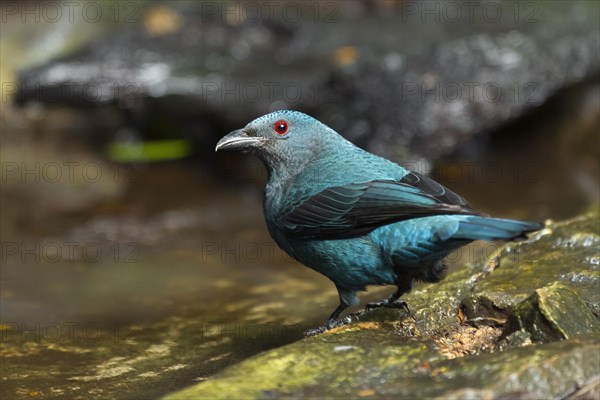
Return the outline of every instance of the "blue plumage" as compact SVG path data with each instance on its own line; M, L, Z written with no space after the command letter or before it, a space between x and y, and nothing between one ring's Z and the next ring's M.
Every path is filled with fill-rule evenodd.
M510 240L524 237L525 233L540 229L543 224L485 217L470 207L464 199L431 179L410 171L390 161L367 152L355 146L327 126L304 114L293 111L277 111L258 118L242 129L232 132L219 141L217 149L253 150L263 161L269 172L264 201L265 218L271 235L281 248L303 264L323 274L333 281L340 295L340 305L328 320L332 324L345 308L359 302L355 292L369 285L394 284L399 288L392 297L376 306L406 306L399 297L410 290L414 280L436 282L442 279L444 270L443 258L456 249L475 240Z

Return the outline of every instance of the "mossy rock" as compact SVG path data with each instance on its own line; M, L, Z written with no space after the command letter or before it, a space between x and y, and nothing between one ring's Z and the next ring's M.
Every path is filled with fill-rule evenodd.
M466 389L475 395L470 398L521 398L520 394L527 394L528 398L554 398L592 382L597 374L600 361L600 343L596 340L573 340L511 349L504 352L488 353L470 357L449 359L442 356L429 341L407 340L391 333L382 333L363 327L355 331L350 330L305 340L255 357L230 368L206 382L168 396L168 400L219 398L294 398L303 397L350 398L420 398L427 397L450 398L464 398Z
M526 241L508 244L500 248L491 261L484 260L452 273L440 284L419 286L405 298L412 311L410 316L397 310L380 310L360 315L355 323L259 355L231 367L197 385L168 396L170 400L197 398L277 398L281 397L384 398L528 398L561 398L596 390L600 373L600 340L598 336L600 301L600 218L594 213L558 223L552 223Z
M583 336L600 337L600 322L588 308L581 298L572 290L563 284L556 283L537 290L527 299L518 305L508 322L506 330L509 334L519 329L528 332L532 340L543 342L561 339L566 339Z
M554 283L562 283L570 288L581 297L596 316L600 316L600 220L598 214L589 214L562 222L549 224L545 229L534 234L530 240L505 245L499 252L496 262L499 266L489 275L477 282L472 293L464 300L464 310L468 318L473 319L477 318L506 319L518 305L538 289Z

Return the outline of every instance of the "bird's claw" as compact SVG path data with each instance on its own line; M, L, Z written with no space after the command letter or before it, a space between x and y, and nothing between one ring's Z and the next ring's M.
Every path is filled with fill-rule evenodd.
M398 298L392 298L394 297L377 302L368 303L365 308L365 311L369 311L373 309L382 308L400 308L404 310L408 314L410 314L410 310L406 302L403 301Z
M308 337L317 335L338 327L348 324L352 322L352 317L349 315L340 319L335 319L329 320L323 325L315 328L309 329L304 333Z
M309 329L306 331L305 332L305 336L308 337L315 336L320 334L328 330L327 326L325 325Z

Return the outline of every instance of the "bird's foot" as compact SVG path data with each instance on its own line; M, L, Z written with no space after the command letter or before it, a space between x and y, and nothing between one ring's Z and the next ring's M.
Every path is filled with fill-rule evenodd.
M308 337L317 335L338 327L343 326L352 322L352 317L353 316L349 315L345 317L340 319L330 319L323 325L315 328L309 329L304 333Z
M381 301L369 303L365 306L365 311L369 311L373 309L382 308L400 308L404 310L407 314L411 314L409 308L406 302L394 297L389 298Z

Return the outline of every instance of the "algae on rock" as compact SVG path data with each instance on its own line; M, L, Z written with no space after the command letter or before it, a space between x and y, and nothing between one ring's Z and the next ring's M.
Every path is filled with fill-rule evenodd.
M169 395L167 399L251 397L383 397L404 398L427 397L460 398L552 398L578 395L582 387L596 388L600 369L599 313L600 309L600 216L592 213L559 223L552 223L526 241L506 244L497 253L491 266L484 260L452 273L440 284L419 286L405 297L412 311L410 317L396 310L377 310L359 315L355 323L260 354L233 366L197 385Z
M568 339L583 336L593 336L600 337L600 322L588 308L580 297L566 285L554 283L546 287L538 289L528 298L517 306L507 323L507 332L511 333L518 329L524 330L530 334L532 340L543 342L561 339Z

